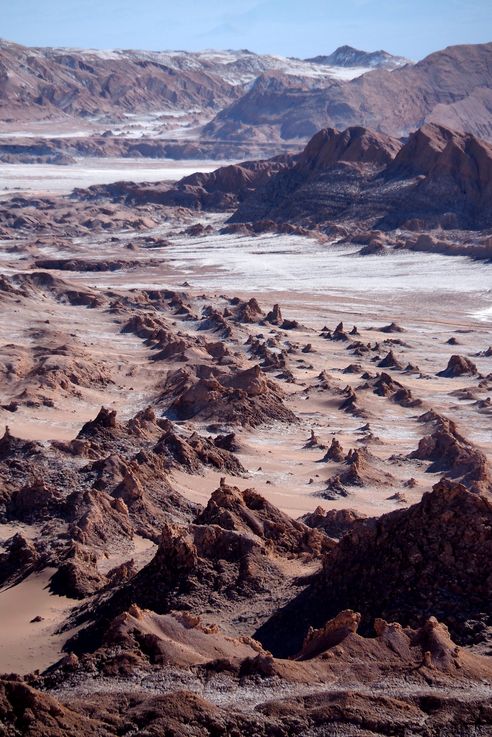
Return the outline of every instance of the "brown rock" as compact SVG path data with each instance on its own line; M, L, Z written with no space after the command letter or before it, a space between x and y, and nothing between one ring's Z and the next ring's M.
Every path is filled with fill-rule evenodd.
M212 494L205 510L196 517L196 525L217 524L225 529L252 533L260 538L267 546L278 554L293 556L308 554L314 556L319 555L327 542L320 533L314 531L301 522L297 522L281 512L253 489L242 491L235 487L223 485Z
M334 437L329 448L323 458L322 462L334 461L337 462L341 462L345 459L345 454L341 445L339 441Z
M361 619L361 615L351 610L347 610L339 612L336 617L328 621L322 628L318 629L310 628L305 637L301 650L296 659L301 660L309 659L321 654L324 651L336 646L342 642L352 633L356 633Z
M452 355L445 370L442 371L437 375L445 377L455 377L464 375L468 375L472 376L478 373L476 365L469 359L463 356L457 355Z
M427 413L419 419L435 423L435 429L432 434L422 438L417 449L410 454L410 458L432 461L429 472L442 472L454 479L458 480L471 490L479 493L491 489L490 471L485 454L458 432L455 423L447 419Z
M350 509L337 509L325 510L321 507L317 507L314 512L305 514L301 519L305 524L311 527L322 530L331 538L339 539L352 528L355 522L359 519L363 519L367 516Z
M275 304L270 312L266 315L265 321L271 324L276 325L281 325L283 321L281 310L279 304Z

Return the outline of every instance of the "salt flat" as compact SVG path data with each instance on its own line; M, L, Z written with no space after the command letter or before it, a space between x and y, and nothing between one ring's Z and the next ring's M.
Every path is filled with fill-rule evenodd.
M181 161L158 159L110 158L86 158L78 160L76 164L60 165L34 164L3 164L0 168L0 196L17 192L65 194L70 192L75 188L126 180L141 182L146 181L174 181L198 171L211 172L223 163L216 161L195 161L191 160Z

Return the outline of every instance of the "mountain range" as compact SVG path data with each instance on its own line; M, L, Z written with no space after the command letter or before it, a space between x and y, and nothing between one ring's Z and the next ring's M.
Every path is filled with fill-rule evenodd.
M0 41L0 116L20 119L49 117L57 113L84 117L102 115L106 113L136 113L146 111L185 113L218 111L237 98L263 73L278 72L306 87L322 87L336 78L345 79L360 75L375 67L393 68L407 61L383 52L370 54L343 46L331 55L309 60L257 54L247 50L190 52L179 51L83 50L64 48L30 48L6 41Z
M53 138L54 149L48 153L52 160L63 159L63 155L89 155L75 139L100 137L90 155L140 155L175 157L239 158L299 150L319 129L361 126L399 138L428 123L435 123L488 140L492 140L492 43L456 46L436 52L414 64L384 51L366 52L342 45L333 53L304 60L257 54L250 51L159 52L124 50L81 50L62 48L29 48L1 40L0 45L0 131L4 140L19 130L20 123L31 139L43 124L42 139ZM2 153L11 158L19 154L10 150ZM142 144L135 154L135 138Z
M263 74L247 93L222 110L205 129L206 135L221 139L247 140L253 137L265 137L279 140L306 139L323 127L345 128L349 126L361 125L395 136L406 136L413 130L426 123L439 123L463 132L470 132L486 139L492 139L492 43L487 44L454 46L432 54L414 65L406 65L390 71L380 68L348 81L335 81L323 89L305 88L278 72Z

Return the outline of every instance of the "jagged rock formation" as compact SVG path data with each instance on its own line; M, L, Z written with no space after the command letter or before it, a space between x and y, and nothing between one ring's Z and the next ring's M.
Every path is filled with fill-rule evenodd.
M245 200L233 217L231 222L243 222L269 219L306 225L331 227L335 223L357 222L358 226L393 228L414 221L433 226L452 223L454 227L483 228L491 224L492 149L490 145L468 133L459 133L435 124L427 124L411 136L405 145L391 137L359 127L353 127L341 132L328 128L317 133L291 166L274 176L255 193Z
M233 425L237 424L254 427L260 424L273 421L296 422L295 415L282 402L282 391L279 386L267 378L259 366L254 367L232 374L219 374L200 379L193 383L187 383L177 399L170 404L168 412L179 419L198 418L205 420L217 420Z
M400 371L403 367L402 365L395 356L391 349L384 358L380 361L379 361L377 365L382 368L392 368Z
M361 615L351 610L346 610L339 613L336 617L329 621L321 628L317 630L310 628L307 633L304 639L301 651L296 657L300 660L309 659L343 642L351 633L356 634L361 620Z
M330 547L327 540L321 535L302 522L295 521L272 505L253 489L241 490L223 485L212 494L206 507L195 520L197 524L217 524L226 529L255 534L264 540L267 548L278 554L296 556L304 554L317 557L326 548Z
M458 480L472 491L479 493L492 490L492 484L489 466L485 454L459 433L454 422L448 419L432 413L427 413L419 418L423 422L431 422L435 428L431 434L423 437L420 441L418 448L408 457L432 462L428 469L429 473L440 472L453 479Z
M177 433L172 423L167 420L159 420L149 407L126 422L119 422L113 410L102 408L94 420L86 422L75 439L67 443L53 443L48 447L17 439L7 430L0 441L1 519L10 523L20 522L31 525L43 525L43 535L32 542L17 534L6 544L0 558L0 578L2 582L21 580L32 572L48 565L57 569L52 589L71 597L84 597L105 586L109 581L97 571L97 558L115 546L122 550L130 549L135 533L157 542L164 522L191 520L198 508L174 490L168 478L173 467L191 473L201 473L206 465L233 474L240 474L245 471L229 448L233 446L233 438L219 439L219 443L194 433L187 437Z
M74 543L68 551L64 560L50 580L50 588L53 593L78 599L83 599L101 589L107 582L107 578L99 573L97 569L97 557L95 553L82 547L79 543Z
M171 465L175 465L177 468L184 469L191 473L197 473L201 471L204 465L212 466L218 470L234 475L245 473L245 469L231 451L231 446L234 447L234 433L226 437L230 439L220 438L216 439L206 438L194 433L187 438L180 437L174 430L170 429L162 437L155 448L156 453L165 454L169 457Z
M289 518L251 489L243 492L223 484L212 496L208 505L196 518L194 523L186 525L165 524L156 554L152 561L109 597L101 599L89 611L89 618L95 622L73 638L67 647L78 652L92 651L101 646L102 639L111 619L125 611L133 604L160 614L167 614L173 611L191 611L200 616L220 612L224 623L233 618L237 607L241 608L247 600L261 612L269 601L267 612L288 594L287 578L277 560L296 557L305 560L315 558L334 545L325 535Z
M492 583L488 570L484 576L483 563L492 544L491 526L492 506L488 499L471 493L459 484L441 482L417 504L407 509L386 514L379 518L358 521L334 549L325 556L322 575L307 592L258 630L255 637L276 654L292 654L299 651L308 626L321 627L325 621L343 609L360 610L362 627L366 632L376 617L417 627L429 616L436 616L448 626L454 638L460 643L483 642L487 637L487 628L491 626L489 605Z
M84 654L79 657L72 655L66 656L54 670L55 679L61 674L97 668L98 672L111 676L117 671L122 675L131 675L135 669L144 670L169 667L182 668L201 666L238 672L243 662L266 654L260 644L247 637L231 637L226 635L215 625L205 625L198 616L186 611L169 614L158 614L132 604L128 610L114 617L103 632L99 646L94 654Z
M43 558L38 551L34 543L26 538L20 533L17 533L4 543L4 549L0 556L0 583L3 585L8 582L12 584L26 577L36 570L42 567L44 563Z
M334 499L337 495L348 496L350 487L361 487L370 484L378 486L385 486L390 485L395 481L392 475L378 469L378 460L366 449L356 449L349 451L345 457L345 461L341 471L330 477L327 482L326 490L322 494L325 498Z
M333 461L338 462L342 462L345 458L346 455L340 443L335 436L333 438L330 446L321 460L323 462Z
M413 397L412 392L406 387L399 382L393 379L392 376L385 372L383 372L372 379L367 381L367 385L372 387L374 394L385 397L389 397L394 402L405 407L416 407L422 404L421 400ZM381 362L377 365L381 366ZM401 369L401 364L398 364Z
M265 322L275 325L280 325L283 323L283 319L281 311L279 304L275 304L272 310L266 315Z
M352 387L348 386L344 389L345 398L342 402L339 407L339 409L352 415L358 417L364 417L366 413L358 404L358 396Z
M364 519L365 515L354 510L350 509L337 509L325 510L321 507L317 507L314 512L305 514L301 518L302 522L311 528L322 530L331 538L339 539L351 529L356 521L360 519Z
M221 232L254 235L274 231L288 234L343 235L345 239L366 243L368 248L383 252L390 243L386 235L387 230L402 228L410 232L397 238L398 244L414 250L442 253L468 253L482 259L491 258L489 241L471 244L461 239L460 243L415 232L433 228L481 230L491 226L492 149L490 144L469 133L464 133L433 123L427 123L410 135L407 142L361 126L353 126L343 130L325 128L315 133L302 153L222 167L209 174L194 174L172 186L164 182L153 184L122 182L75 191L72 198L76 205L74 217L81 232L97 232L107 227L109 215L136 230L153 226L148 210L157 214L162 205L235 212ZM0 219L0 225L13 233L31 227L59 232L60 224L49 220L53 201L37 199L35 208L23 198L14 197ZM208 234L200 229L201 238Z

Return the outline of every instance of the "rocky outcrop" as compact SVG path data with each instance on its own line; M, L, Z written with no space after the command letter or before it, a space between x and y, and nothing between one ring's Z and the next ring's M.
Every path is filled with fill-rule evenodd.
M462 656L461 650L451 639L448 628L433 617L428 618L423 625L416 629L402 627L399 623L389 623L381 618L377 618L374 623L376 638L371 641L366 640L357 634L362 615L351 610L346 610L339 613L319 629L310 628L305 638L301 651L297 657L298 661L308 660L318 656L326 658L343 658L345 649L349 650L351 657L356 657L357 650L360 657L368 656L373 648L378 650L382 662L390 660L394 657L400 660L400 667L407 668L412 662L415 669L429 672L439 671L443 674L454 674L467 667L466 658Z
M249 324L258 322L262 318L264 317L264 314L256 299L254 297L245 302L239 301L235 306L234 315L236 320L241 323Z
M84 491L74 491L68 497L66 503L66 514L70 523L69 532L72 539L84 545L105 546L117 540L132 539L134 527L130 518L127 505L122 499L114 498L104 491L98 491L94 489Z
M65 558L50 581L50 590L55 594L77 599L83 599L101 589L107 582L107 578L99 573L97 566L97 557L94 552L77 543L73 543L67 552Z
M233 454L229 448L221 447L221 444L235 447L232 440L219 439L219 444L211 438L206 438L195 433L186 438L178 435L173 428L162 436L155 448L155 452L166 455L170 461L171 465L191 473L200 473L204 464L233 475L239 475L246 472L239 461Z
M475 363L466 357L458 355L452 355L449 360L446 368L437 375L451 378L466 375L473 376L478 373Z
M310 659L339 644L348 637L350 633L356 633L360 623L361 615L351 610L346 610L341 612L334 618L330 620L320 629L316 629L310 628L305 636L301 651L297 656L298 660Z
M185 669L198 666L211 671L221 669L232 674L240 672L243 661L266 655L260 644L249 638L227 636L215 625L207 625L198 616L186 611L160 615L132 604L128 610L116 616L108 625L102 636L100 645L95 653L78 657L76 663L67 660L60 662L60 672L82 672L96 669L100 673L107 676L131 676L135 670L148 671L170 667Z
M340 546L327 556L324 566L323 582L339 601L346 600L364 602L363 615L366 619L371 609L372 614L416 625L427 615L438 614L462 640L480 639L480 627L466 625L468 620L482 619L482 626L487 625L486 602L491 590L492 582L482 575L480 560L484 552L492 543L489 524L492 517L492 507L486 499L471 495L462 486L441 482L431 493L425 494L421 502L407 510L385 515L378 520L360 524L357 530L342 539ZM345 576L350 571L349 581L341 582L340 572ZM379 554L384 556L385 564Z
M57 449L75 456L86 457L93 459L100 459L116 452L137 452L142 446L158 439L169 427L169 420L157 418L155 411L149 406L125 422L120 422L117 418L116 411L102 407L96 417L83 425L74 440L67 443L56 443Z
M136 314L131 317L125 325L122 332L130 332L136 334L145 341L146 345L150 347L155 353L152 358L156 361L165 360L185 361L188 360L185 354L193 345L192 341L186 338L182 335L173 331L168 323L161 318L151 314Z
M367 516L352 509L337 509L325 510L321 507L317 507L314 512L305 514L301 518L302 522L308 526L317 529L322 530L331 538L339 539L345 534L350 531L356 521L360 519L364 519Z
M258 365L251 368L231 374L220 374L216 377L202 378L195 383L191 383L169 407L169 413L181 419L198 418L204 420L216 420L230 424L255 427L260 424L273 421L296 422L296 417L284 404L282 398L283 392L276 384L268 379Z
M472 491L479 493L490 490L492 486L489 464L484 453L459 433L454 422L438 415L425 414L421 419L431 421L435 427L434 431L420 440L418 448L408 457L432 462L427 471L433 473L440 472L453 479L458 480Z
M349 492L350 487L362 487L367 485L384 486L391 485L394 481L393 476L385 471L380 471L378 467L378 459L374 456L366 449L357 449L348 451L342 470L328 479L326 490L322 492L322 496L329 499L335 499L338 495L347 496Z
M270 159L244 162L220 167L210 173L199 172L183 178L172 187L165 183L143 184L129 182L107 185L96 185L78 193L78 196L93 200L109 199L114 202L120 202L126 205L164 205L172 207L184 207L196 210L231 211L238 207L255 189L264 185L271 177L291 165L290 159L286 156L281 155ZM190 233L196 237L203 237L207 235L203 229Z
M199 616L212 612L219 613L224 624L236 609L248 601L256 608L268 592L275 592L273 599L282 600L285 576L266 552L265 539L249 532L226 529L216 524L171 525L165 523L156 556L148 564L109 598L102 598L84 618L89 617L95 622L73 638L67 647L77 652L92 652L101 646L104 633L111 620L134 604L143 609L149 609L159 614L166 614L172 611L190 611Z
M323 129L314 136L290 168L276 175L245 201L232 218L230 222L243 222L270 219L276 221L304 224L309 221L313 224L335 219L337 212L342 208L348 208L360 185L354 183L383 169L389 163L400 148L400 143L393 139L362 128L353 127L342 132L334 129Z
M79 437L90 437L104 430L110 431L116 429L116 411L102 407L94 420L91 420L83 425L79 433Z
M134 605L162 615L172 612L190 612L203 619L204 624L217 621L215 617L220 616L223 627L232 617L239 616L247 601L260 618L284 603L289 595L287 560L297 559L297 565L319 559L320 555L335 545L325 534L287 516L251 489L243 491L222 483L212 496L206 508L196 516L192 524L164 524L158 549L152 561L107 596L97 598L93 605L81 613L80 622L85 623L88 619L93 623L74 637L67 647L79 653L90 653L101 647L110 622Z
M440 482L416 504L408 509L395 511L378 518L358 521L333 550L325 556L322 575L306 594L258 630L255 636L275 654L299 652L308 627L318 628L343 609L358 609L361 614L361 631L369 631L375 618L381 617L388 621L399 621L405 626L420 627L427 617L436 616L448 626L453 638L459 643L477 643L486 640L491 623L489 602L492 589L492 580L488 570L484 574L483 561L487 559L492 543L492 505L487 498L471 493L458 483Z
M400 333L405 332L403 328L396 323L395 322L391 322L391 323L384 326L380 328L380 332L387 333Z
M283 319L281 311L279 304L275 304L272 310L266 315L265 322L275 325L279 326L283 323Z
M4 543L3 550L0 554L0 585L12 584L23 579L36 570L40 569L43 564L43 557L38 550L33 542L20 533L17 533Z
M205 509L198 516L194 522L201 525L216 524L225 529L253 534L263 540L267 549L279 555L288 555L294 557L301 555L315 557L319 555L325 547L329 547L328 542L323 536L303 523L293 520L274 506L253 489L240 490L223 484L212 495Z
M390 398L394 402L405 407L416 407L421 405L422 401L413 397L411 390L392 378L388 373L384 372L377 375L374 379L368 380L368 385L372 386L374 394L381 396Z
M339 407L339 409L354 416L359 417L365 417L365 410L359 406L358 401L358 396L352 387L348 386L344 389L345 398L342 402Z
M358 227L391 229L418 221L422 227L450 226L455 228L484 229L492 223L491 197L492 187L492 146L468 133L464 134L430 123L412 135L405 145L388 136L367 129L353 127L343 131L324 129L314 136L292 166L277 174L244 201L230 221L238 223L268 219L326 228L357 222Z
M64 499L61 493L45 484L42 480L38 479L30 484L23 486L12 494L6 508L6 514L8 518L30 523L38 522L63 515L64 505Z
M398 370L403 369L403 365L400 362L395 356L391 349L387 354L382 360L378 362L378 367L383 368L392 368Z
M321 460L323 462L333 461L336 462L342 462L345 458L346 455L340 443L336 437L332 437L332 441L330 446Z

